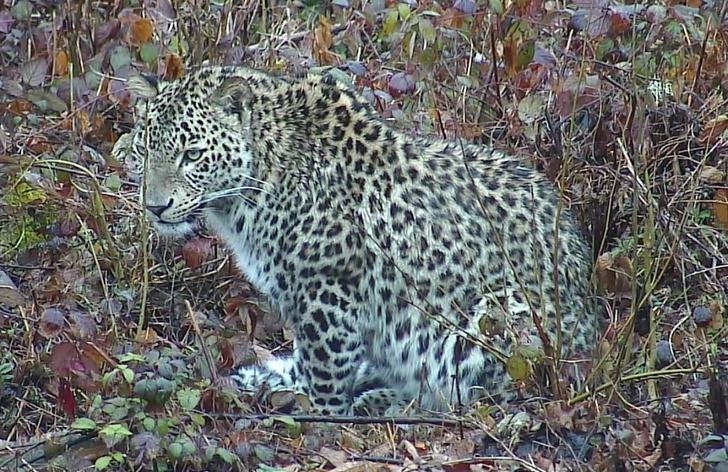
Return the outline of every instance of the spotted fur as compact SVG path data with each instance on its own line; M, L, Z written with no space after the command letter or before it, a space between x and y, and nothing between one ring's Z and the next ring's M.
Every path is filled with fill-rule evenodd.
M231 250L238 265L250 281L275 304L296 333L293 357L238 369L235 377L245 389L255 390L262 384L305 392L320 411L347 415L361 408L380 412L392 405L417 399L422 407L442 410L455 403L492 395L500 401L513 399L513 385L503 365L517 343L540 344L532 313L536 313L562 356L586 353L594 342L598 315L587 298L591 271L590 253L572 218L545 177L515 157L487 147L407 135L385 124L366 100L346 84L325 73L296 78L277 76L242 67L201 67L170 84L136 77L129 86L142 100L130 152L145 179L147 213L159 232L183 236L200 214Z

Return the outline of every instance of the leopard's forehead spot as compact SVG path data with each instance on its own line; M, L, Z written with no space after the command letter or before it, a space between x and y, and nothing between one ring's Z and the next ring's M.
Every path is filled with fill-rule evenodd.
M207 96L201 92L213 86L212 82L206 87L189 80L181 80L167 86L163 91L148 104L148 114L138 138L143 142L148 140L144 134L149 133L148 146L151 151L161 151L151 153L151 157L166 158L173 158L175 153L181 152L188 145L199 144L200 141L207 141L209 137L220 132L220 126L210 119L211 108L207 101Z

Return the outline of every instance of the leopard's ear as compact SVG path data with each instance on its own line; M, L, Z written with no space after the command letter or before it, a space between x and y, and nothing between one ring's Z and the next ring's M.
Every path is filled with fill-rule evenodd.
M127 79L127 88L135 97L147 100L152 99L158 95L161 89L160 84L157 78L153 76L134 73Z
M221 85L211 94L210 99L213 103L223 107L228 106L232 102L245 100L251 96L251 91L249 83L245 78L237 76L232 76L224 79Z

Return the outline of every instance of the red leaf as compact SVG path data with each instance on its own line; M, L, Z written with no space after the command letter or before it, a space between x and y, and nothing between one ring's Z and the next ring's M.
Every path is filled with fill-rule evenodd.
M53 372L60 376L64 376L71 372L71 362L78 359L78 354L73 343L68 342L64 342L54 346L50 355L50 364L49 366Z
M75 416L76 405L75 398L71 390L71 385L67 378L61 378L60 380L58 392L58 404L62 411L69 417L73 419Z
M412 76L403 72L400 72L393 75L390 79L388 85L389 93L396 98L413 91L415 87L415 81Z
M200 267L205 260L212 252L212 240L205 238L197 238L186 242L182 248L182 255L187 267L194 269Z
M119 20L115 19L112 20L99 26L95 31L94 38L94 45L98 48L111 39L115 38L119 33L121 24Z
M233 367L235 363L233 347L229 339L221 338L219 339L220 355L221 359L218 365L218 368L223 369L228 369Z

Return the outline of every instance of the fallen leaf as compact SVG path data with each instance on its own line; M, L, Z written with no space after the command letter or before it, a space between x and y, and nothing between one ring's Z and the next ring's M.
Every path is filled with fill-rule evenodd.
M706 123L700 133L699 138L700 144L706 146L710 145L717 141L725 132L728 128L728 116L725 115L721 115L716 118L711 120Z
M132 45L137 46L141 46L151 39L153 32L153 26L151 21L146 18L139 18L131 24L127 36L127 42Z
M47 60L40 58L42 59L35 59L24 63L20 69L22 81L27 84L33 87L39 86L43 84L48 66Z
M396 98L411 92L414 91L415 85L414 77L409 74L403 72L399 72L393 75L392 75L388 83L388 90L391 95Z
M184 65L180 56L170 53L164 56L161 67L159 69L160 75L166 80L175 80L182 77L184 74Z
M518 118L526 124L531 124L544 115L544 107L543 98L539 95L529 95L521 99L518 105Z
M721 170L715 167L709 165L705 165L702 169L699 175L699 181L710 184L718 184L724 182L726 174Z
M728 229L728 189L725 188L717 189L714 195L712 211L714 217L718 224Z
M624 255L620 255L615 258L611 253L604 253L598 257L595 267L598 282L600 287L607 292L619 297L627 296L631 294L631 283L633 271L631 261Z
M53 338L60 335L65 325L65 315L57 308L52 307L44 310L41 315L38 332L44 337L48 339Z
M90 315L76 310L70 310L68 314L68 318L71 323L71 331L77 339L90 338L95 336L97 331L96 323Z
M512 379L516 381L522 381L526 379L529 373L529 368L528 363L524 357L519 354L515 354L510 357L507 362L506 368L507 372Z
M49 364L50 369L59 376L66 376L71 371L71 361L78 358L78 354L74 345L69 342L63 342L56 345L52 348L50 355Z
M56 53L55 58L55 72L57 76L62 77L66 76L68 73L69 60L68 56L66 52L61 50Z
M0 304L4 304L11 308L17 307L25 302L24 295L20 292L11 279L4 271L0 270Z
M194 269L199 268L202 264L212 252L212 240L207 238L198 238L187 241L182 248L182 256L187 267Z
M147 328L138 333L136 337L136 341L142 344L152 344L156 342L159 338L157 332L152 328Z
M98 49L111 39L115 38L118 34L120 30L121 26L121 22L117 19L113 19L108 22L102 24L94 30L94 36L93 38L94 44Z

